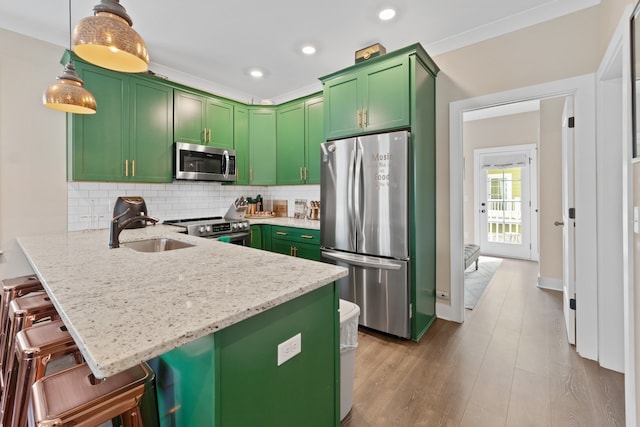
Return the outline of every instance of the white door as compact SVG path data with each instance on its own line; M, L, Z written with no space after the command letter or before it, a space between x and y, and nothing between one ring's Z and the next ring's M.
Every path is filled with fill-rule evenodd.
M567 96L565 103L562 120L562 220L554 224L563 227L563 308L569 344L576 344L576 329L575 310L571 308L571 302L575 297L575 261L574 256L575 248L574 244L575 226L575 220L572 212L574 205L574 131L573 97Z
M528 145L474 150L474 156L476 160L477 215L476 228L482 254L488 255L526 259L534 259L538 251L533 251L532 236L532 195L535 189L532 173L535 156L535 145Z

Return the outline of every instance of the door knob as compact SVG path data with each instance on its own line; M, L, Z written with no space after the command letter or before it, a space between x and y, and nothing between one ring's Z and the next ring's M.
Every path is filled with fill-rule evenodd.
M560 221L555 221L554 224L556 226L563 226L564 224L564 222Z

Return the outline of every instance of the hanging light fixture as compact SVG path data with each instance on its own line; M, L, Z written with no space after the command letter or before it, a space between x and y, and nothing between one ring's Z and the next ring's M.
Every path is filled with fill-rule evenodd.
M94 96L83 86L83 82L78 75L70 58L62 73L57 77L57 81L47 87L43 94L43 105L49 108L70 113L83 114L96 114L96 102ZM69 0L69 45L71 49L71 0Z
M94 16L84 18L77 23L73 33L73 51L80 57L93 64L116 71L125 72L143 72L148 69L149 57L145 43L141 37L132 27L132 21L125 9L118 0L102 0L93 8Z

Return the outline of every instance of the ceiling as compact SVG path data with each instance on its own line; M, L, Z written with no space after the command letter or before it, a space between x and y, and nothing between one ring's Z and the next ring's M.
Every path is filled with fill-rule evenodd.
M234 1L189 0L173 1L143 0L121 0L133 20L133 28L145 39L151 59L150 69L173 80L246 102L257 102L274 99L276 103L322 89L317 78L353 64L355 51L379 42L390 52L419 41L432 56L599 4L600 0L328 0L312 2L302 0L256 0ZM69 45L69 13L67 0L8 0L0 3L0 27L64 47ZM99 0L74 0L72 4L71 18L73 25L80 19L93 13L92 8ZM386 6L397 9L397 16L391 21L380 21L376 14ZM314 44L318 50L314 56L303 55L299 49L306 43ZM253 66L264 70L265 76L258 80L249 76L248 72Z

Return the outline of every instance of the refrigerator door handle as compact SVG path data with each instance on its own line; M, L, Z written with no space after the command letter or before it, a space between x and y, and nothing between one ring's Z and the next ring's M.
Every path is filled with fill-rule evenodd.
M362 174L363 170L363 156L359 138L356 142L355 170L354 179L354 199L356 234L358 241L359 248L363 244L361 241L364 237L364 233L362 232L363 222L363 215L361 201L364 189L362 188L363 184Z
M373 268L391 270L401 270L402 265L389 260L373 257L361 255L323 251L321 256L328 258L367 268Z
M349 236L355 248L355 238L354 233L357 231L353 229L353 227L355 221L354 208L354 179L356 164L356 152L355 147L350 153L348 178L347 185L347 212L349 217L350 223L349 232Z

